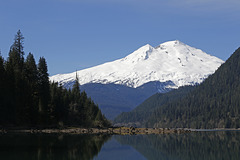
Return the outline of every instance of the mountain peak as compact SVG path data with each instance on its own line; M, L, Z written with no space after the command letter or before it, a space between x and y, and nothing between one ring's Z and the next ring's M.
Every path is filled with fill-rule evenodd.
M184 45L186 44L178 40L174 40L172 41L168 41L161 44L160 45L172 46L179 45Z
M223 62L223 61L213 56L211 56L200 50L189 46L177 40L171 41L160 44L159 46L155 48L148 44L146 44L124 58L110 62L97 66L90 68L78 71L79 79L80 84L95 83L99 83L106 84L110 83L119 84L135 88L144 84L152 81L156 81L163 82L172 81L175 86L170 86L176 88L185 85L191 85L202 82L209 75L215 72L215 71ZM74 79L75 73L67 74L58 75L50 77L51 80L56 82L65 83Z
M152 45L147 44L143 46L138 49L132 53L132 54L136 54L143 53L143 54L150 51L150 52L155 48L151 46ZM130 54L130 55L131 55L131 54Z
M132 63L142 61L140 60L145 60L149 58L149 54L151 54L152 53L154 49L151 45L147 44L143 46L138 49L124 58L123 59L128 61L132 61Z
M149 44L145 44L147 45L144 45L138 49L140 49L146 47L146 48L153 47Z
M179 44L185 44L179 40L171 40L173 41L169 41L162 43L165 44L176 44L174 45Z

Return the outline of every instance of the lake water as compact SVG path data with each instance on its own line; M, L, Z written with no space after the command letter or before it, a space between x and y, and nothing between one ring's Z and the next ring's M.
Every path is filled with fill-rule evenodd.
M133 135L124 136L116 135L112 136L106 135L65 135L43 134L6 134L0 135L0 159L3 160L21 160L19 159L28 160L88 160L92 159L97 160L131 160L135 159L140 160L148 159L153 160L212 160L240 160L240 131L216 131L214 132L202 132L179 134L153 135Z

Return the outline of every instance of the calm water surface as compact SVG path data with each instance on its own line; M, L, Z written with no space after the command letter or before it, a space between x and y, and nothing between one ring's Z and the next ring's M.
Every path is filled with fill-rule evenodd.
M154 135L111 136L107 135L78 135L30 134L6 134L0 135L0 159L7 160L14 159L18 160L22 159L27 160L87 160L93 159L98 160L131 160L135 159L140 160L148 159L153 160L157 159L166 160L240 160L240 131L219 131L217 132L202 132L182 134Z

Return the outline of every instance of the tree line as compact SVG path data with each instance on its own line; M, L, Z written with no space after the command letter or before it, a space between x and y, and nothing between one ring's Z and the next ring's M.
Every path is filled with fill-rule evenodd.
M46 60L44 57L40 57L37 65L32 53L30 53L24 58L24 54L23 46L24 38L20 30L19 30L15 36L13 45L10 48L9 55L6 61L0 54L0 126L21 127L45 127L70 126L93 127L97 126L102 127L111 125L110 123L101 112L97 105L87 96L86 92L80 92L80 84L79 86L77 75L75 83L72 89L65 89L59 84L54 82L50 82Z

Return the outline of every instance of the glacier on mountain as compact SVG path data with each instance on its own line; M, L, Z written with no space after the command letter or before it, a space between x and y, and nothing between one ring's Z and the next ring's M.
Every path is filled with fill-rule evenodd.
M199 49L194 48L183 43L177 40L163 43L156 47L152 47L152 46L148 44L142 47L125 57L114 61L105 63L97 66L82 70L77 71L79 82L82 85L90 83L113 84L124 85L129 87L136 88L146 83L154 81L165 82L171 81L174 85L165 86L168 88L177 88L181 86L198 84L200 83L211 74L213 74L215 71L224 61L216 57L210 55L206 53ZM70 83L74 81L76 77L76 72L67 74L60 74L50 77L50 80L64 84Z

